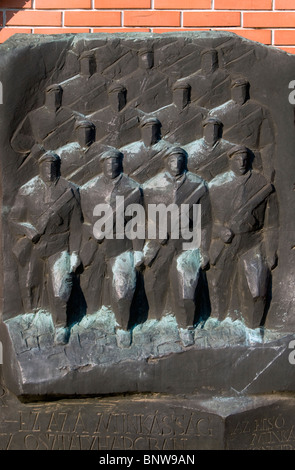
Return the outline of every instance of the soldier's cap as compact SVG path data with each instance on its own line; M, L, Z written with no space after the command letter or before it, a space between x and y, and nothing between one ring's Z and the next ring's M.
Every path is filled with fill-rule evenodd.
M57 84L52 84L46 87L46 92L49 93L53 91L57 91L62 92L63 90L61 85Z
M109 86L108 91L109 94L113 93L126 91L126 87L120 83L114 83Z
M249 85L249 81L245 78L244 77L240 77L240 78L233 79L231 83L232 88L242 86L247 86Z
M93 51L89 50L87 51L83 51L79 58L79 60L86 59L84 58L89 58L94 59L95 57L95 55Z
M241 154L241 153L249 155L248 154L248 148L246 146L242 145L235 145L228 153L229 158L237 154Z
M154 53L153 49L149 47L144 47L138 50L138 55L141 56L146 54L150 54L148 53L152 54Z
M75 125L75 128L76 130L82 128L90 128L94 129L95 127L94 123L90 122L92 121L86 120L82 120L78 121Z
M221 120L216 117L212 116L211 117L207 117L207 118L203 120L203 127L204 127L208 124L215 124L221 127L223 127L223 124Z
M172 89L173 91L179 89L190 89L191 87L191 86L187 81L180 79L182 80L178 80L172 85Z
M188 156L186 151L182 147L176 146L167 149L164 155L164 159L166 159L173 155L183 155L186 160Z
M161 122L156 117L152 116L144 116L140 121L140 125L141 129L142 127L155 125L160 127L161 126Z
M200 54L202 57L205 54L213 54L217 56L218 54L217 50L213 48L207 48L203 50L202 50Z
M52 162L60 164L61 162L61 160L59 156L53 152L51 151L49 151L47 152L39 158L38 163L39 165L46 162Z
M122 160L124 156L122 152L117 149L113 148L115 149L110 149L103 152L100 159L102 160L100 161L104 161L109 159L114 158Z

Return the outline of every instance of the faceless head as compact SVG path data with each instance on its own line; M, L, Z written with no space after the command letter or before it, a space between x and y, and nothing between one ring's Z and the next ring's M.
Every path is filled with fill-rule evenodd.
M90 77L92 75L96 72L96 61L94 53L90 51L86 51L81 54L80 59L80 74L84 76Z
M202 70L206 73L210 73L217 69L218 67L218 54L216 50L214 49L205 49L201 54L201 66Z
M75 129L76 133L76 136L77 140L81 147L89 147L95 140L95 127L93 123L89 121L82 121L78 122Z
M127 92L126 88L123 85L119 84L114 84L109 88L108 92L109 100L111 107L115 110L113 111L119 112L126 106Z
M45 106L51 111L56 111L61 107L62 101L62 87L59 85L50 85L50 86L46 88L45 97Z
M237 79L232 82L231 93L232 100L236 103L240 105L243 105L249 98L249 82L246 80L242 78L243 79Z
M56 182L60 176L60 171L61 161L59 156L52 152L47 152L40 158L38 162L39 164L39 173L42 179L45 183L49 183Z
M105 176L109 179L114 179L122 173L123 169L123 154L119 151L114 149L109 151L105 152L102 157L103 161L103 171Z
M214 117L210 117L204 121L203 124L203 134L204 138L209 145L214 145L222 136L222 130L223 126L222 122L218 119Z
M169 150L166 156L166 165L167 169L172 176L176 177L181 175L186 171L187 155L185 151L185 150L179 147L174 147L173 149Z
M173 101L176 106L180 110L184 108L189 104L191 96L191 86L186 82L179 80L174 84L172 89L173 93Z
M153 67L154 63L154 54L152 50L147 49L143 49L138 52L139 59L139 66L144 69L150 69Z
M235 146L229 153L230 163L230 167L233 172L238 176L242 176L248 172L250 166L250 162L249 153L247 148L243 146Z
M161 138L161 124L160 122L157 118L151 117L144 119L141 122L141 132L142 140L147 147L151 146L158 142Z

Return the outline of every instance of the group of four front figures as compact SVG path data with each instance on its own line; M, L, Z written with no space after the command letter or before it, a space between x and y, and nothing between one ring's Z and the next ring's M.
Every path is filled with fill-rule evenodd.
M13 252L17 260L19 283L24 312L31 312L43 308L51 313L57 327L69 327L82 313L93 314L104 305L110 305L116 318L118 345L129 346L131 339L131 310L140 277L148 305L148 318L160 320L167 311L174 315L181 334L188 334L200 318L200 305L206 303L210 316L223 320L231 311L242 318L249 327L256 328L264 321L271 274L276 265L276 238L274 232L277 221L272 202L274 190L261 173L252 170L248 148L237 144L228 152L229 170L215 177L209 184L187 168L187 153L182 147L170 146L165 153L163 170L141 185L124 173L124 154L116 149L109 149L102 154L99 163L103 171L80 187L62 177L61 158L49 150L39 160L39 174L20 187L10 215L10 225L13 236ZM149 236L145 219L144 234L134 222L139 220L131 210L141 205L147 217L149 207L154 204L166 207L166 234L157 230L154 239ZM177 237L172 226L171 207L189 207L188 216L191 238L195 229L201 230L200 246L186 245L188 238L181 229L184 219L180 210ZM196 227L194 205L201 208L200 226ZM133 219L133 232L141 235L131 237L125 230ZM108 207L112 209L111 219L103 209ZM106 227L111 227L112 237L106 236ZM159 220L161 227L165 226L164 220ZM118 201L123 201L119 208Z

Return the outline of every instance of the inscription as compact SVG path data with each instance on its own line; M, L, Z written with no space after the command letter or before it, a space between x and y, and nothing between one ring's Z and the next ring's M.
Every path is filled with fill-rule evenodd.
M239 438L240 441L243 442L243 437L248 444L248 449L259 450L291 450L295 449L295 426L288 423L281 413L279 414L264 418L256 419L252 421L248 421L246 420L238 422L234 430L231 434L231 439Z
M214 437L212 418L208 416L203 416L199 413L193 412L178 415L174 414L168 415L156 411L148 414L136 413L132 414L111 412L86 412L82 410L78 412L62 411L45 412L37 409L28 411L20 411L17 418L13 421L6 421L5 429L13 427L13 432L0 432L0 450L6 450L20 448L31 450L166 450L185 450L193 448L195 441L204 438L209 439Z

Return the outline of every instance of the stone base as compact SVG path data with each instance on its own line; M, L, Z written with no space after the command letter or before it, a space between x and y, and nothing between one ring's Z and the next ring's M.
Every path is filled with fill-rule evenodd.
M227 320L220 322L210 319L189 332L189 342L183 330L179 330L174 317L168 315L159 321L151 320L134 328L131 335L116 329L116 323L111 311L106 310L95 315L86 316L81 322L73 326L71 331L55 330L51 316L45 312L23 315L3 323L0 333L0 340L3 344L3 369L5 384L11 392L20 397L32 398L104 395L126 393L155 393L213 395L232 396L278 392L295 391L294 365L290 363L290 344L295 334L281 334L267 330L253 330L246 328L242 322Z
M175 452L201 450L295 450L295 432L294 428L295 410L295 396L281 395L271 395L244 397L217 397L175 396L159 394L64 400L40 403L23 403L3 389L0 398L0 450L89 450L112 451L118 456L123 451Z

